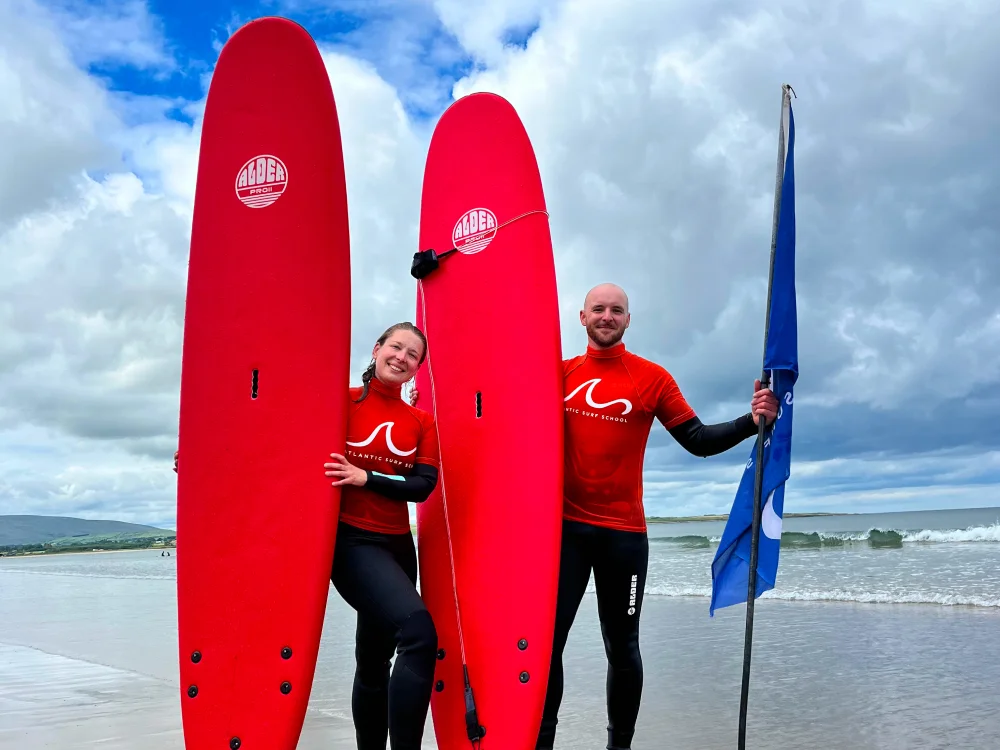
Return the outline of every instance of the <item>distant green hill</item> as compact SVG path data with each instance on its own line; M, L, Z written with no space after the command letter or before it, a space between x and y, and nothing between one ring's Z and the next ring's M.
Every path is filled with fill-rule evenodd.
M24 515L0 515L0 547L49 544L60 547L94 545L103 541L119 544L133 540L156 538L166 539L176 537L176 531L144 525L110 520L95 520L56 516Z
M152 532L122 532L100 533L78 536L62 537L48 541L46 544L56 547L89 547L131 545L146 541L151 542L157 540L166 540L175 538L175 531L154 531Z

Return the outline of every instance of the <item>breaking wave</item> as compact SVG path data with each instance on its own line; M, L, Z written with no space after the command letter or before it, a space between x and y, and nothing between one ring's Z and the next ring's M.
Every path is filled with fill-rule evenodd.
M781 541L783 549L800 549L839 548L847 546L860 545L875 548L895 548L910 544L1000 543L1000 523L987 526L979 526L953 530L905 530L873 528L863 532L805 532L783 531ZM721 540L720 536L685 535L673 537L651 537L650 542L669 544L691 549L715 547Z
M945 606L957 606L1000 609L1000 599L973 595L922 592L854 591L844 589L818 590L784 590L780 589L765 592L759 598L793 601L836 602L874 604L921 604ZM646 588L646 596L671 597L691 597L708 598L712 595L710 587L657 585Z

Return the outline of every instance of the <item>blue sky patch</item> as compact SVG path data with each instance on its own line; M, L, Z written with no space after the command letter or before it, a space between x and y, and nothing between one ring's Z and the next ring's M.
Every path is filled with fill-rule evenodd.
M501 39L504 46L516 47L522 49L526 49L528 42L533 34L537 31L540 23L536 22L529 25L511 28L505 31Z
M179 3L168 0L148 0L148 7L164 37L164 50L174 63L169 69L135 64L113 56L88 63L88 71L103 80L112 93L157 99L161 116L190 124L193 117L181 105L204 97L209 76L224 42L241 26L255 18L271 15L284 16L304 26L321 47L345 53L370 63L384 80L396 88L408 114L416 121L429 120L440 114L450 102L452 85L473 71L474 63L429 7L390 2L359 3L275 2L235 3L212 0ZM536 27L511 31L508 43L522 46ZM86 8L75 7L77 17L86 16Z

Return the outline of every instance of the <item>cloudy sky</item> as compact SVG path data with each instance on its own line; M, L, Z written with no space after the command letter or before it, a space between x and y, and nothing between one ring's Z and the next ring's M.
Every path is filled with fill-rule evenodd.
M178 394L187 255L203 105L216 56L229 34L252 17L279 12L307 26L323 51L340 111L350 200L354 290L353 369L356 382L374 339L387 324L412 317L415 293L407 262L415 247L422 165L435 120L453 99L479 89L500 93L518 109L535 146L550 211L559 285L564 356L574 356L586 345L576 314L588 287L614 280L629 291L633 318L626 345L670 369L704 422L730 419L745 411L760 367L781 83L795 87L800 367L788 511L871 511L1000 505L1000 228L995 70L1000 69L1000 11L992 0L965 0L959 8L926 0L805 4L783 0L558 1L554 0L273 0L269 2L8 0L0 6L0 513L42 513L173 525ZM648 514L726 512L753 441L711 460L689 458L657 424L646 456L646 501ZM507 367L510 338L499 328L482 354Z

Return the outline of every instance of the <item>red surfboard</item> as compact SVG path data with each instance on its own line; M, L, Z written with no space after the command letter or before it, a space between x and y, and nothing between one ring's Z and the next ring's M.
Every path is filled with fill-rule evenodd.
M562 510L563 422L561 345L553 254L541 180L531 143L513 106L497 95L478 93L459 99L443 114L433 134L425 167L420 222L420 248L452 253L418 283L417 318L428 339L428 364L418 372L419 406L435 413L440 440L442 471L438 488L417 510L421 592L435 622L440 646L431 711L439 749L470 749L464 665L479 724L487 730L478 746L483 750L532 750L537 736L548 678L557 591Z
M182 715L186 750L291 750L297 745L310 693L327 599L340 497L321 467L331 452L344 450L351 327L349 240L345 178L337 112L327 72L313 39L298 25L281 18L263 18L241 27L222 49L207 98L196 187L187 289L180 398L177 516L177 582Z

